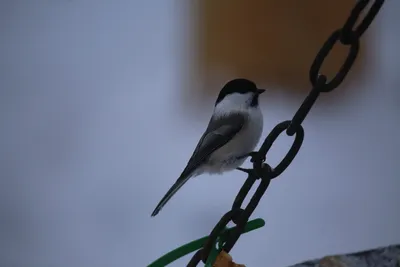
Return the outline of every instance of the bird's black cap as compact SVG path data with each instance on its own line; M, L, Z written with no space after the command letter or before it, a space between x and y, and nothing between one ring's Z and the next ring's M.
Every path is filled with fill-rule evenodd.
M230 94L236 93L245 94L251 92L256 94L260 94L266 91L262 89L258 89L255 83L247 79L242 78L238 78L227 82L221 90L218 96L215 104L217 104L224 99L224 97Z

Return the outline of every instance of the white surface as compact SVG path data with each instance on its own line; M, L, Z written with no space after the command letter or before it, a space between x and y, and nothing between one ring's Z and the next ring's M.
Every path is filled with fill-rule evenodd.
M178 98L185 59L181 52L187 42L182 26L188 22L184 8L175 1L0 1L0 124L0 174L0 266L78 267L89 266L144 266L174 248L208 233L231 204L244 179L242 174L236 172L220 176L203 176L188 183L156 218L150 218L150 213L183 168L208 120L213 99L204 104L205 110L194 119L183 115L195 111L181 108ZM282 177L272 183L254 215L266 219L266 227L242 237L231 252L235 261L250 266L285 266L304 260L329 254L355 251L400 242L400 214L398 206L400 199L399 155L400 143L398 138L399 86L398 70L400 66L398 29L400 1L387 1L371 30L379 32L380 40L370 40L375 46L375 61L369 65L370 74L356 86L363 86L363 93L339 105L327 108L317 103L305 122L305 141L297 157ZM270 99L261 99L266 102L264 137L277 122L290 118L302 100ZM292 139L284 137L274 146L269 162L277 162L286 152ZM190 257L186 258L170 266L184 266ZM151 98L155 103L150 109L148 105ZM331 94L340 94L340 89Z

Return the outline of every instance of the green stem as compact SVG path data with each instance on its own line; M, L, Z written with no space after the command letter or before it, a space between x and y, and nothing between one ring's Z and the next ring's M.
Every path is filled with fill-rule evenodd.
M175 249L164 255L146 267L162 267L167 265L184 256L200 249L207 240L208 236L206 236L188 243L180 247ZM255 230L264 226L265 222L262 218L258 218L248 222L245 227L244 232L245 233ZM231 227L226 230L229 231L234 229L237 227ZM219 255L217 254L215 255L210 255L210 257L213 256Z

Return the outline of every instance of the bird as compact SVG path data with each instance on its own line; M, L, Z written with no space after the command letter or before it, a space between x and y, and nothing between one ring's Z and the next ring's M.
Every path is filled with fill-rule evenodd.
M185 167L179 177L176 181L160 201L150 216L155 217L165 205L175 194L189 179L206 173L211 174L220 174L234 170L242 165L248 157L255 153L253 151L260 139L263 129L263 115L259 105L259 96L267 90L259 89L254 82L243 78L238 78L229 81L223 86L219 93L215 102L213 112L206 129L199 141Z

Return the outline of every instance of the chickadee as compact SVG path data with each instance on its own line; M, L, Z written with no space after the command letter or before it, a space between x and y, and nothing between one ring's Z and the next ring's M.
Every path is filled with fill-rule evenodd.
M215 174L221 174L225 172L234 170L243 164L247 157L251 155L261 136L263 128L263 116L259 106L259 95L266 91L263 89L258 89L254 83L246 79L235 79L228 82L221 90L215 103L214 110L206 130L200 139L193 153L181 175L161 200L151 215L152 217L157 215L164 206L172 197L191 177L195 177L204 173Z

